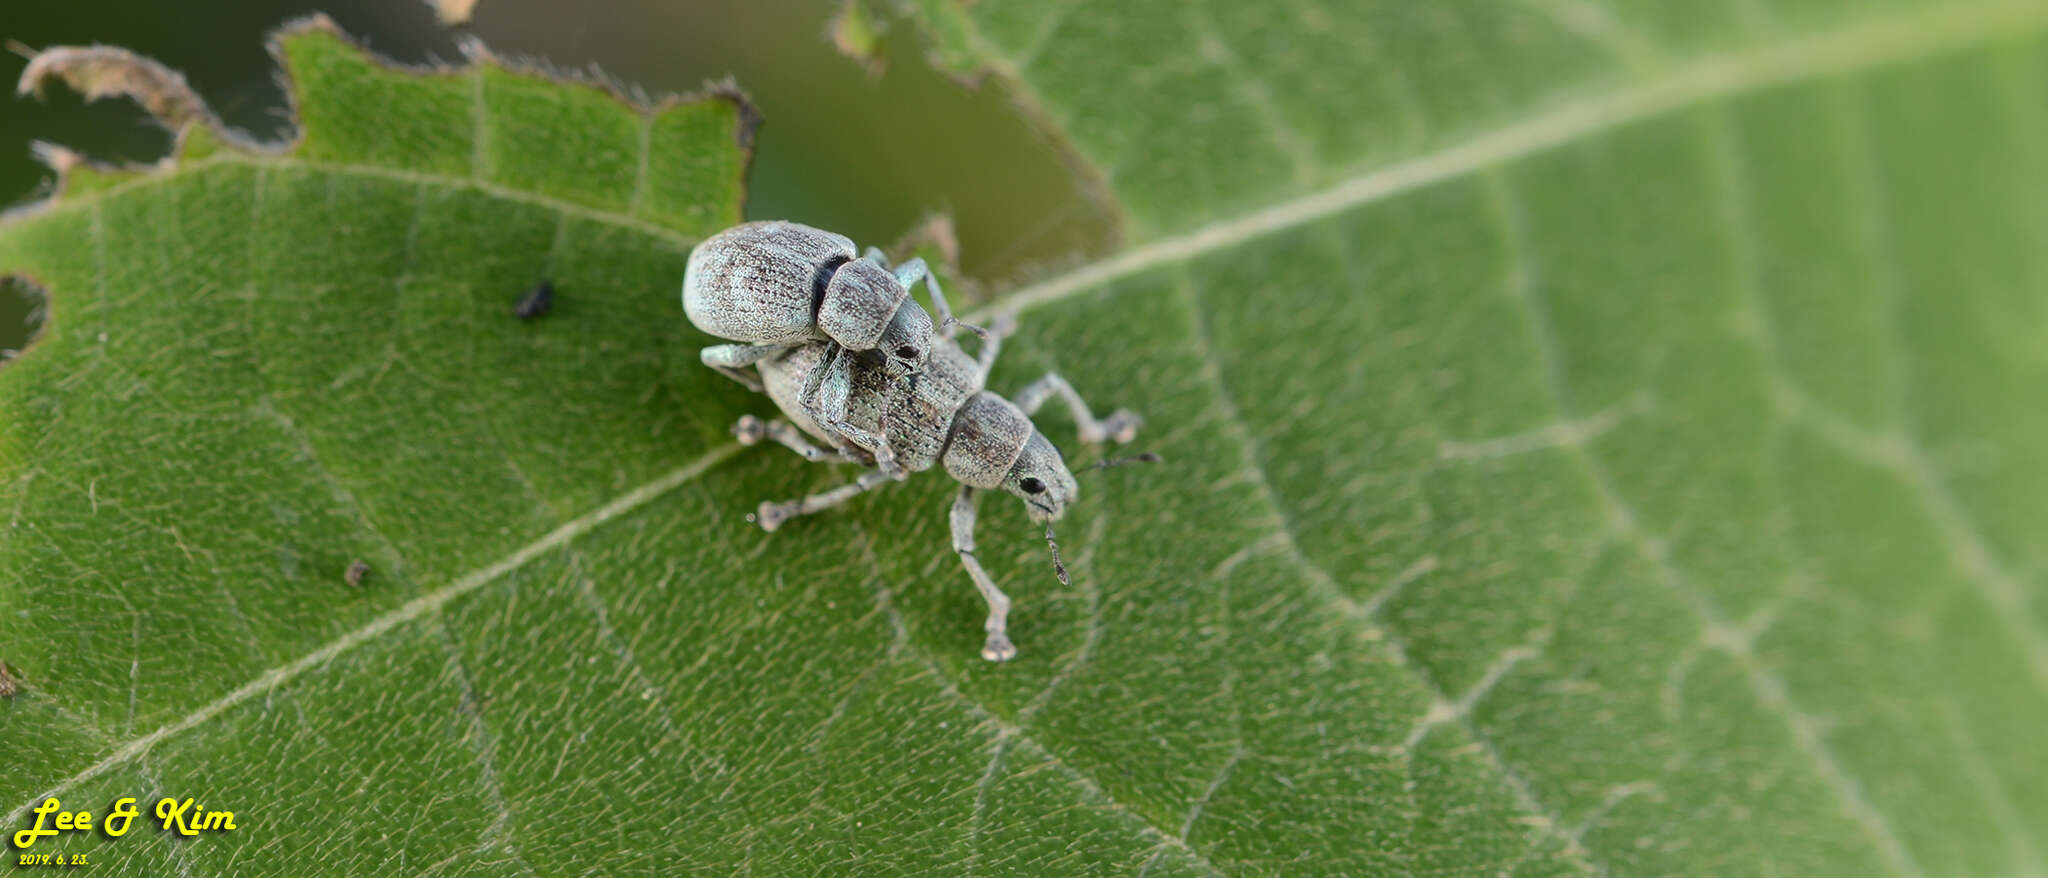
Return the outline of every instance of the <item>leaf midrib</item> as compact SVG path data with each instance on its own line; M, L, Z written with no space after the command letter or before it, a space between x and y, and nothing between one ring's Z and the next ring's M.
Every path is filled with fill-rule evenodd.
M984 320L997 309L1018 311L1053 303L1128 276L1280 232L1418 188L1458 178L1607 131L1714 100L1834 74L1844 74L1942 54L2043 29L2048 23L2048 3L2006 2L1872 18L1838 31L1689 62L1648 83L1567 103L1452 146L1343 179L1326 188L1176 236L1155 241L1021 289L969 319ZM496 563L466 574L287 664L273 668L186 716L127 742L97 762L16 809L16 820L35 803L149 751L157 742L201 724L229 708L272 689L354 647L432 611L615 518L631 512L738 453L739 445L724 445L561 526ZM164 173L149 174L78 197L53 201L45 209L58 211L87 206L126 190L177 179L185 171L226 164L298 168L477 191L640 232L686 248L696 239L648 220L551 196L506 187L484 179L354 164L223 152ZM1008 723L998 728L1041 751L1095 792L1114 803L1101 786ZM988 717L996 716L953 686L946 691ZM1317 568L1296 549L1292 553L1312 585ZM1442 695L1420 671L1405 663L1428 691ZM1285 509L1269 486L1265 496L1277 512ZM1179 841L1138 814L1152 832ZM1245 430L1241 417L1231 416L1234 429ZM1197 850L1181 845L1207 866Z
M1701 104L1783 85L1931 57L2048 28L2048 2L2015 0L1873 18L1827 34L1798 37L1770 46L1703 58L1679 65L1648 82L1589 97L1568 100L1530 118L1493 128L1454 145L1337 180L1323 189L1123 251L1070 272L1026 286L970 316L984 321L997 310L1022 310L1058 300L1143 271L1295 228L1363 205L1504 164L1595 135Z
M561 525L496 562L464 575L441 587L422 594L291 662L267 670L243 685L171 723L125 743L104 758L20 806L9 817L17 822L33 804L95 777L110 768L147 752L159 741L203 723L230 708L273 689L351 649L439 609L452 600L484 586L608 522L639 509L739 453L745 446L726 442L662 476L625 493L598 508Z

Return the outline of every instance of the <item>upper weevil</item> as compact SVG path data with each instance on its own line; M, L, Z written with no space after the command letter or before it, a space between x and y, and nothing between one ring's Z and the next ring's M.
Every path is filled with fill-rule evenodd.
M917 382L900 380L882 363L846 357L836 344L818 343L792 348L755 362L768 393L799 428L836 448L830 451L814 447L790 424L744 416L734 429L744 445L769 437L812 461L868 463L878 452L863 436L884 436L908 470L921 471L938 464L963 485L951 508L953 547L989 607L983 658L1000 662L1016 655L1005 626L1010 602L974 558L975 491L999 488L1021 498L1032 521L1045 523L1057 573L1065 581L1051 527L1078 497L1078 485L1058 450L1033 424L1030 415L1055 394L1066 402L1083 442L1130 441L1142 419L1122 409L1098 421L1075 390L1060 375L1048 373L1009 400L982 389L1003 337L1015 324L1003 319L985 336L979 358L970 357L952 341L954 325L947 323ZM762 503L753 519L771 532L790 518L826 509L891 480L891 474L878 468L839 488L793 501ZM841 391L849 432L815 420L797 400L833 362L847 362L849 382Z
M741 369L797 346L828 340L851 352L880 352L898 378L922 371L933 346L933 320L910 296L910 286L924 279L936 310L949 330L956 325L942 291L922 259L911 259L891 272L882 253L873 247L860 259L850 238L790 221L747 222L699 242L688 259L681 298L691 322L707 334L743 342L702 348L701 361L756 391L764 389L759 381ZM820 388L844 387L851 357L839 358L799 403L808 415L851 435L855 429L844 423L840 396L819 399ZM863 444L875 449L878 465L897 477L903 476L884 437L862 436Z

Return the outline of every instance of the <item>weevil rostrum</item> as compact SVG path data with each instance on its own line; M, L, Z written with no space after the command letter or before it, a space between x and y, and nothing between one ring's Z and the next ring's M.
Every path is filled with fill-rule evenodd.
M1011 602L975 558L976 492L1000 489L1021 499L1031 520L1044 524L1061 580L1052 526L1078 498L1078 484L1059 451L1030 419L1043 404L1057 395L1066 404L1084 443L1129 442L1143 419L1123 408L1098 420L1075 389L1056 373L1048 373L1009 399L985 390L986 378L1015 320L1004 318L984 332L978 356L969 356L955 340L958 328L939 294L933 304L945 315L917 367L905 357L865 354L835 339L782 344L747 360L759 377L734 374L740 366L705 355L706 363L763 390L776 402L788 421L743 416L733 429L743 445L771 439L812 462L851 463L874 467L847 485L796 500L762 502L751 519L770 532L795 517L823 511L905 475L940 466L961 485L948 514L954 549L988 607L983 658L1003 662L1017 654L1006 630ZM823 296L821 285L792 272L783 276L798 289L773 291L781 297ZM906 296L897 312L920 307ZM881 465L883 454L893 455L896 468ZM717 246L723 235L706 240L699 248ZM885 264L877 253L867 259L878 268ZM721 257L706 256L703 264L713 264Z

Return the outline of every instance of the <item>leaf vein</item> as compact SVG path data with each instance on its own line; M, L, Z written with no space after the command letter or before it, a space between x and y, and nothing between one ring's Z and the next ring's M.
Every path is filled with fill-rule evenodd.
M1856 781L1844 770L1823 741L1819 726L1794 703L1780 680L1764 669L1711 595L1688 583L1672 562L1663 541L1645 530L1634 510L1619 492L1603 461L1584 446L1569 446L1570 453L1578 460L1614 531L1630 544L1657 572L1659 580L1686 606L1714 640L1741 667L1761 707L1779 716L1820 780L1836 795L1848 816L1871 837L1888 867L1897 875L1914 876L1922 874L1883 816L1864 798ZM1534 341L1547 393L1559 417L1572 419L1558 342L1539 292L1538 274L1528 261L1520 209L1511 184L1503 173L1490 175L1502 207L1497 216L1503 226L1511 258L1519 264L1510 274L1520 279L1515 298L1521 304L1527 328ZM1716 633L1725 631L1737 633L1723 638Z
M1829 424L1816 432L1837 436L1859 432L1846 418L1830 413L1786 375L1775 325L1758 268L1760 246L1753 233L1754 221L1748 200L1742 144L1723 112L1709 113L1711 157L1716 171L1711 175L1723 205L1721 211L1737 266L1737 285L1743 304L1756 313L1754 342L1762 357L1780 417L1795 417L1807 422ZM1976 534L1943 491L1938 476L1909 436L1893 440L1867 436L1847 444L1859 449L1885 452L1877 461L1865 460L1893 473L1920 497L1924 508L1951 547L1952 558L1981 596L1994 607L2030 661L2037 685L2048 680L2048 643L2026 622L2025 592L2016 580L2000 580L2003 573L1982 543L1972 544ZM1739 650L1745 653L1754 636L1742 640ZM1893 355L1903 359L1907 352L1902 346ZM1861 797L1852 778L1849 791ZM1967 760L1967 754L1957 752L1958 761Z
M743 449L734 442L714 448L684 464L551 531L497 561L458 577L441 588L425 593L287 663L271 668L226 694L142 736L131 739L103 757L17 808L9 820L17 823L33 804L81 784L149 751L159 742L202 724L236 706L267 693L349 651L439 609L452 600L476 590L603 525L648 504L730 458Z
M1616 18L1612 11L1589 0L1517 0L1523 5L1549 18L1562 29L1606 49L1628 68L1638 72L1652 71L1664 64L1668 53L1645 36Z
M1101 590L1092 569L1093 552L1103 539L1107 518L1098 515L1090 528L1082 555L1076 559L1075 569L1082 572L1083 589L1088 603L1088 617L1082 642L1072 659L1051 677L1043 689L1019 710L1016 721L1019 726L1025 726L1028 720L1049 703L1059 688L1089 663L1100 639L1104 625L1104 613Z
M896 648L915 657L935 682L937 690L941 695L960 704L979 719L981 724L995 730L996 737L1034 750L1087 794L1101 800L1111 811L1125 816L1137 825L1138 831L1160 843L1182 850L1209 874L1221 876L1222 872L1203 855L1142 813L1112 796L1105 787L1088 774L1076 768L1013 721L1006 719L960 690L950 674L926 651L918 647L911 638L908 626L895 604L874 549L873 537L863 522L855 521L853 525L863 544L863 553L875 572L874 601L883 611L892 629Z
M1399 668L1407 669L1420 689L1435 703L1451 703L1447 695L1431 673L1409 660L1404 640L1398 633L1375 624L1358 601L1348 594L1327 571L1304 553L1294 535L1295 528L1280 495L1267 477L1256 439L1248 427L1222 373L1221 362L1212 344L1193 283L1187 272L1181 270L1175 288L1189 314L1193 353L1205 364L1201 371L1218 401L1225 430L1232 434L1245 460L1245 468L1272 515L1276 532L1284 537L1284 553L1303 574L1311 590L1338 609L1345 618L1380 635ZM1559 838L1563 825L1559 812L1543 805L1529 784L1508 763L1488 737L1462 715L1449 718L1470 737L1523 811L1540 821L1541 833ZM1601 866L1588 857L1581 863L1587 870L1601 872Z
M1185 22L1195 34L1195 53L1221 71L1232 84L1238 100L1260 120L1259 128L1270 145L1290 163L1295 185L1309 185L1319 174L1319 165L1314 144L1281 113L1271 91L1242 61L1224 38L1224 30L1219 28L1205 6L1205 0L1180 4Z
M1690 61L1649 82L1557 105L1543 113L1495 128L1450 146L1334 181L1329 187L1183 233L1127 249L1111 257L1025 287L965 318L983 323L998 311L1020 311L1095 290L1115 280L1280 232L1429 185L1461 177L1601 133L1698 104L1791 83L1889 65L1948 52L2048 26L2048 4L2030 0L1981 3L1969 10L1938 9L1877 17L1832 33L1781 40L1774 45Z
M436 633L459 692L458 711L470 721L472 734L465 737L474 754L479 773L479 782L488 801L496 813L493 821L484 831L485 841L478 850L494 845L503 849L529 875L538 875L510 839L518 834L511 830L517 820L505 795L495 763L496 740L484 715L483 705L463 661L460 648L447 624L445 615L437 610L432 615Z

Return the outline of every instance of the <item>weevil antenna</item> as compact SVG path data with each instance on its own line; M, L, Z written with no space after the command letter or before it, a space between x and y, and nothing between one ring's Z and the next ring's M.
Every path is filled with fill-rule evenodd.
M941 329L951 326L958 326L967 330L974 334L980 339L986 341L990 335L988 330L979 326L962 321L948 314L941 324Z
M1163 462L1163 458L1156 453L1146 452L1127 457L1103 460L1089 466L1083 471L1090 471L1110 468L1139 463L1156 463Z
M1071 583L1068 572L1061 561L1052 523L1047 522L1045 538L1050 550L1056 576L1063 586Z

